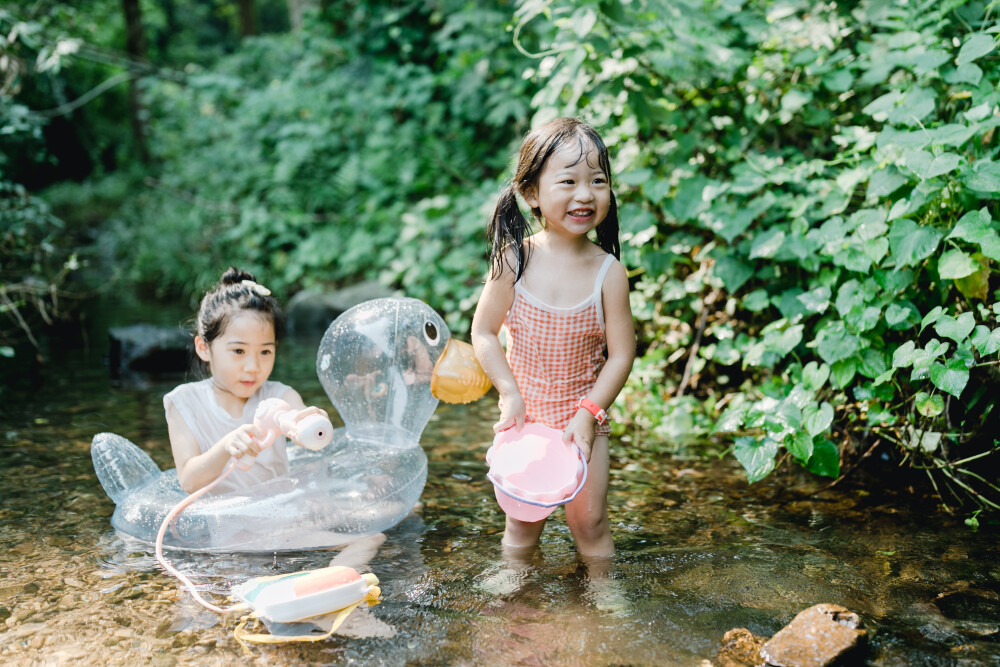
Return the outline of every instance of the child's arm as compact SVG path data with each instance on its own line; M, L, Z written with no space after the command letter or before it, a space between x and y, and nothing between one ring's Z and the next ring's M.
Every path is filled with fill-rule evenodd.
M636 345L633 319L630 307L627 275L624 268L619 262L615 262L607 273L602 289L602 300L605 318L608 358L592 389L586 397L602 408L608 409L624 386L630 372L634 358ZM589 462L593 441L596 418L584 408L580 408L564 429L563 437L566 441L573 439L583 452Z
M525 424L526 407L499 339L499 332L514 299L514 273L505 263L501 276L488 278L478 302L471 329L471 339L478 360L500 395L502 402L500 419L494 426L494 432L498 433L513 426L519 429Z
M169 438L180 485L185 492L192 493L206 486L220 475L230 458L238 458L246 454L256 455L260 453L258 445L265 435L251 424L240 426L215 443L207 452L202 453L197 441L184 421L172 404L167 406L167 421Z

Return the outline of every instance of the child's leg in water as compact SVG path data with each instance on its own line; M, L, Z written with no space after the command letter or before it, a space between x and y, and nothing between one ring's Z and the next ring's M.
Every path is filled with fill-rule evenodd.
M588 478L586 484L575 499L566 505L566 520L576 543L578 552L581 556L593 558L610 558L615 551L610 531L607 507L607 496L609 472L609 436L596 436L592 449L592 454L588 467Z
M526 547L515 547L507 545L502 545L502 559L489 566L476 584L477 588L492 594L504 596L516 593L523 585L527 579L532 567L531 561L537 550L537 543Z
M368 568L368 562L376 555L378 548L386 541L386 536L381 533L361 538L345 546L330 562L329 566L346 566L360 571Z

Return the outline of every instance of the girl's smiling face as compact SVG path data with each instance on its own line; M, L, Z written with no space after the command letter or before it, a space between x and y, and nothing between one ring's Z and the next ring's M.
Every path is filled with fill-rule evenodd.
M545 226L549 231L577 236L585 235L603 221L609 212L611 192L608 178L599 165L597 148L587 140L581 139L580 143L568 142L551 154L540 172L537 184L525 193L525 200L531 208L540 210Z
M273 369L276 347L274 324L269 318L253 311L242 311L231 318L222 334L208 343L199 335L195 340L196 352L201 359L208 363L214 384L220 389L231 394L245 402L269 377Z

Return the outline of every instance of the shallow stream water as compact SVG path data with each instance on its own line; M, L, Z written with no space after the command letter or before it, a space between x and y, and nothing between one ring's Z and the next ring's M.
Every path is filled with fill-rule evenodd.
M723 633L741 626L762 637L772 636L804 608L827 601L858 612L870 634L866 665L1000 665L1000 549L995 531L972 532L958 519L939 511L934 500L869 484L822 490L822 482L794 473L780 473L750 488L731 458L708 462L655 454L626 442L613 443L610 513L617 554L607 573L595 573L579 560L560 511L549 520L539 552L518 570L505 569L499 545L504 520L485 475L484 456L496 410L492 395L471 406L440 406L423 435L430 469L421 509L391 531L368 564L382 583L383 603L352 616L343 634L316 644L254 647L247 654L232 637L235 620L202 610L161 570L145 547L117 536L108 523L113 507L94 476L88 449L96 432L115 431L143 447L163 468L171 465L161 396L184 378L172 377L114 386L105 363L107 326L143 319L176 325L176 313L109 309L91 323L88 349L72 343L54 349L40 379L5 371L0 425L0 664L208 665L249 664L472 665L700 665L715 658ZM172 561L211 592L221 593L249 577L326 566L333 552L262 555L168 554ZM314 373L315 342L297 341L283 345L274 377L297 387L307 403L329 406Z

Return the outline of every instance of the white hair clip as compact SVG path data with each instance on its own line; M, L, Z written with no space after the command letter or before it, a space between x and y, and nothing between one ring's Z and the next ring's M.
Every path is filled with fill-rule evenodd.
M255 282L251 280L242 280L241 284L247 287L255 292L260 296L265 297L270 295L271 291L266 287Z

